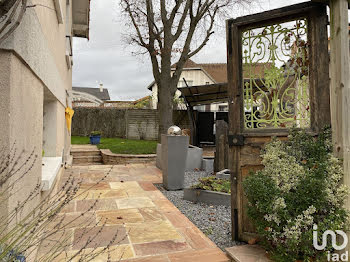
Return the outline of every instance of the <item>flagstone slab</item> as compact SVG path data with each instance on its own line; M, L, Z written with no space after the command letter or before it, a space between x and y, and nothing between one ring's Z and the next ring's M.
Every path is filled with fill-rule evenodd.
M167 200L167 198L159 191L148 191L147 194L147 196L153 200Z
M171 240L178 240L182 239L182 237L171 224L167 221L158 221L156 222L151 222L139 224L132 224L126 225L126 228L129 233L129 237L132 243L134 244L152 242Z
M114 198L114 199L119 198L127 198L128 196L124 190L79 190L76 195L75 200L82 200L95 199Z
M108 249L110 250L104 250L104 248L98 248L92 251L93 254L99 254L95 257L94 257L92 261L96 262L117 261L123 261L126 259L133 258L134 256L132 249L130 245L119 245L117 246L113 246ZM76 260L77 262L80 260ZM86 250L90 251L89 249Z
M93 210L97 211L100 210L114 210L118 209L115 199L111 198L109 199L94 199L80 200L76 201L76 211L79 212L85 212L89 210L93 207Z
M140 186L136 181L126 181L124 182L111 182L110 185L112 189L119 190L124 190L126 193L128 197L146 197L147 195L147 194Z
M162 199L160 200L153 200L153 201L161 211L166 212L175 212L179 210L168 200L166 199Z
M108 177L107 176L105 173L101 172L93 172L89 171L91 172L81 173L80 174L80 178L85 180L86 179L95 180L96 182L101 181L101 182Z
M161 256L152 256L141 258L137 258L124 260L124 262L169 262L168 258L165 254L163 257L163 255Z
M133 245L135 252L136 256L141 256L156 255L169 253L187 250L191 248L190 247L186 242L179 242L171 240L167 240L169 241L153 242L149 243L137 244Z
M266 252L261 246L255 245L239 245L241 246L236 246L228 248L226 248L226 251L232 259L233 261L238 262L273 262L266 256Z
M230 260L221 250L217 248L216 248L211 249L193 250L188 251L175 253L171 254L168 254L169 261L172 262L230 262Z
M142 189L138 183L139 182L133 181L127 181L125 182L110 182L109 184L111 188L116 190L119 189L130 189L135 188L133 189L138 189L142 190Z
M150 182L146 182L140 181L138 182L141 188L146 191L155 191L159 190L154 186L154 184Z
M139 211L141 215L142 215L145 222L152 222L157 221L166 220L165 216L155 208L140 208Z
M134 256L132 249L130 245L121 245L117 246L113 246L108 249L102 248L98 248L94 249L90 248L84 249L81 252L77 250L73 251L69 251L61 254L50 262L65 262L69 261L74 262L79 262L84 261L85 258L91 259L92 256L94 258L89 261L99 262L103 262L110 261L114 262L125 261L128 259L133 258Z
M57 240L65 244L63 245L70 246L72 243L72 238L74 231L74 229L68 229L60 231L59 231L52 233L51 231L47 236L41 244L37 255L39 257L45 257L48 253L53 252L53 248L56 244L57 246Z
M107 190L111 189L109 183L105 182L100 182L96 181L96 183L82 183L80 186L80 190Z
M162 179L160 177L153 175L142 175L141 179L137 180L140 181L148 181L154 183L162 183Z
M119 209L141 208L148 207L155 207L155 206L151 199L146 197L136 197L134 198L117 199L116 202Z
M102 222L99 223L101 224L105 223L108 225L130 223L141 223L145 220L144 219L140 212L136 209L120 209L122 210L104 211L96 211L97 219Z
M164 214L167 218L174 226L174 227L178 228L187 227L193 227L193 225L192 223L187 217L177 210L176 211L170 212L165 212Z
M58 214L57 218L47 226L50 228L54 228L58 226L67 230L68 229L84 227L93 226L96 224L96 217L94 213L92 212L85 212L81 213L78 212L74 213Z
M129 242L125 228L121 226L105 226L103 227L97 226L93 227L87 228L81 228L75 229L72 249L77 250L83 248L95 248L102 247L110 245L114 245L129 244Z
M74 201L72 201L66 205L60 212L61 213L70 213L75 212L76 202Z
M181 233L192 248L196 250L211 248L215 248L217 246L205 236L192 227L189 228L180 228L178 229L180 233Z
M116 166L110 165L89 165L88 168L88 170L93 170L104 171L109 172L113 171Z
M102 200L103 199L107 199L114 198L112 199L124 198L128 197L127 191L126 193L125 190L110 190L105 192L101 195Z

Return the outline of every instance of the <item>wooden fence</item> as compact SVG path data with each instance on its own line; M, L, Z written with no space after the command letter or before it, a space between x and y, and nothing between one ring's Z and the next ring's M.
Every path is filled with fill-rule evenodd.
M159 116L157 110L149 109L127 109L105 108L74 108L75 112L72 125L72 136L88 136L91 131L101 131L104 137L116 137L132 139L157 140L158 136ZM175 110L173 114L174 123L184 129L190 129L190 120L189 122L187 111L181 110Z

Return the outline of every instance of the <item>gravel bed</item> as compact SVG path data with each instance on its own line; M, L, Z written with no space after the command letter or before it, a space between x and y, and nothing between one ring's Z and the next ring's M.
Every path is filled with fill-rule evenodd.
M228 247L241 244L237 242L231 241L231 208L226 206L214 206L201 203L194 203L183 199L183 190L175 191L166 191L161 184L157 184L158 189L193 223L219 247L223 250ZM185 175L185 189L197 183L199 178L213 175L205 172L187 172Z

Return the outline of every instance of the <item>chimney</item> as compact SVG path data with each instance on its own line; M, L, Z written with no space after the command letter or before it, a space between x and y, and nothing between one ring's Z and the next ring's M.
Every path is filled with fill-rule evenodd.
M103 84L101 82L100 87L100 92L103 92Z

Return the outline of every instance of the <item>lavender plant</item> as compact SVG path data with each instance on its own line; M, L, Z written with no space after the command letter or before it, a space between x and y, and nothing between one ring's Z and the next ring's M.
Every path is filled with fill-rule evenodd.
M68 178L49 195L40 201L40 203L32 207L30 212L24 212L28 205L32 205L41 194L41 185L39 181L25 198L20 200L14 209L0 214L0 262L25 262L27 257L35 257L35 261L41 262L48 261L93 261L95 258L103 253L107 253L108 261L110 261L111 257L110 253L115 249L117 233L110 239L108 245L98 250L87 248L91 242L98 238L105 227L106 221L99 220L97 222L91 217L86 216L82 213L73 219L67 220L64 212L64 208L75 199L81 196L101 182L111 173L109 171L104 177L88 188L83 190L81 189L82 181L77 180L72 175ZM11 200L13 196L21 190L20 183L22 179L29 175L38 160L38 156L33 151L29 155L23 152L18 154L14 144L8 155L0 155L0 203L5 203ZM71 244L70 241L72 234L68 229L77 221L88 225L79 236L77 241L82 243L80 250L68 252ZM96 199L88 208L87 212L93 212L96 205L99 199ZM41 255L34 256L39 247L45 250ZM91 235L91 228L99 226L95 234ZM88 239L83 241L84 237L88 233L90 233Z

